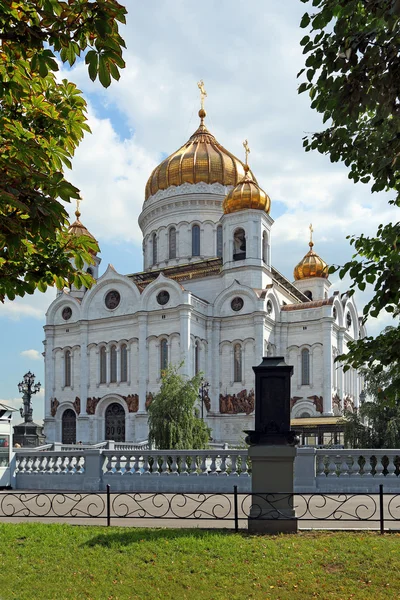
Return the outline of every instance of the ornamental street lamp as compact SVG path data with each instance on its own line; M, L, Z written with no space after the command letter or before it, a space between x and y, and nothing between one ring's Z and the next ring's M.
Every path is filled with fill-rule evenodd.
M33 421L32 416L33 411L31 403L31 399L33 395L39 392L41 388L40 382L35 384L35 375L29 371L29 372L25 374L22 381L18 384L19 393L23 394L23 408L20 408L20 413L23 418L25 423L30 423Z
M206 398L208 398L209 384L209 383L202 378L201 381L199 391L199 396L201 399L201 419L204 420L204 403Z

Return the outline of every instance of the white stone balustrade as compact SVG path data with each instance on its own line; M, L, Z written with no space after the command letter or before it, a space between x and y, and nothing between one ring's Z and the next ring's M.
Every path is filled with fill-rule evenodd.
M128 444L121 450L114 447L119 445L109 442L106 447L91 447L77 446L64 452L60 443L58 450L28 450L22 449L16 450L11 466L13 474L12 488L31 490L71 490L103 491L108 483L113 491L126 491L149 492L155 491L176 492L231 492L236 484L240 492L251 491L251 467L246 449L198 450L154 450L131 448ZM350 493L355 492L376 493L383 482L385 492L400 492L400 450L366 450L320 449L299 447L295 461L295 491L302 493L325 492Z

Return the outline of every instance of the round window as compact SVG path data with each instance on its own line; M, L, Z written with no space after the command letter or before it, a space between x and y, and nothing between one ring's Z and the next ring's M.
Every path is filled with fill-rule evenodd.
M65 307L62 311L62 318L67 321L68 320L71 318L72 314L72 309L69 307Z
M236 312L241 310L243 308L244 302L242 298L240 297L236 297L232 300L231 305L232 310L236 311Z
M267 313L268 315L272 314L273 310L273 305L271 300L268 300L267 303Z
M117 308L120 303L120 295L118 291L114 290L108 292L105 298L105 304L108 309L112 310L116 308Z
M170 298L170 294L165 290L163 290L157 294L157 303L163 306L167 304Z

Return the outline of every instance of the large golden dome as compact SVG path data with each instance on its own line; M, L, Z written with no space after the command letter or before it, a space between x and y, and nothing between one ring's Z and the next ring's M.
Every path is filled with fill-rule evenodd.
M227 214L246 209L254 209L263 210L269 214L271 203L269 196L260 188L249 173L249 168L247 164L244 165L245 172L245 176L226 196L223 203L223 208L224 214Z
M294 278L296 281L305 279L318 277L328 279L328 266L323 259L319 257L313 249L314 243L313 245L312 239L309 243L310 249L308 253L304 257L297 265L294 270Z
M203 181L208 184L219 183L226 186L236 186L245 176L244 164L232 154L218 143L214 136L210 133L204 124L205 110L199 110L200 126L183 146L163 161L153 171L147 182L145 194L146 200L160 190L164 190L172 186L179 186L185 183L195 184ZM251 176L255 183L255 177Z

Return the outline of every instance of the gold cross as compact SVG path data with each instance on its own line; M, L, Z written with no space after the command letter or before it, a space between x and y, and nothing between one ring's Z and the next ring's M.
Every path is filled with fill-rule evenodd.
M80 195L76 200L76 209L75 214L79 220L80 214L81 216L80 209L80 204L82 201L82 199Z
M314 230L313 229L312 224L309 225L310 235L310 242L311 244L313 240L312 239L312 235Z
M250 154L250 150L247 139L243 142L243 146L245 150L245 154L246 156L245 160L245 164L248 165L248 155Z
M203 80L200 80L197 85L200 91L201 99L201 109L205 110L204 109L204 98L207 97L207 93L205 89Z

